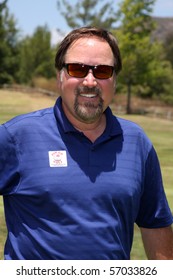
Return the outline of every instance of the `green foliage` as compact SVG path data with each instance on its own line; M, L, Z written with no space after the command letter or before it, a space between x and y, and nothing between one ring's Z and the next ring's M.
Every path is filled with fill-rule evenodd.
M46 26L37 28L34 33L32 37L25 37L23 40L19 41L19 31L16 27L16 23L12 14L11 16L7 7L7 0L0 4L0 66L0 85L7 83L31 83L33 77L42 76L48 79L55 75L54 60L54 50L51 46L51 34Z
M103 27L107 29L113 28L113 27L116 22L116 13L114 8L115 4L114 1L106 1L106 2L103 0L99 1L95 0L87 0L77 1L75 5L69 4L69 1L65 0L61 0L63 1L57 1L58 7L65 19L69 27L74 28L82 27L83 26L92 26ZM102 6L101 4L102 1Z
M151 17L152 9L153 5L156 0L125 0L120 3L120 8L118 13L122 24L121 25L122 28L124 33L129 34L132 39L133 39L133 37L137 35L137 37L144 37L144 35L150 35L151 31L153 30L154 24L154 23Z
M27 83L31 82L34 77L41 76L46 78L50 78L55 75L54 60L54 51L52 47L51 46L51 36L50 31L49 31L47 26L43 26L45 27L37 27L33 35L30 38L29 36L23 39L20 43L20 69L18 73L18 77L21 83Z
M121 52L123 63L123 69L120 75L119 81L127 86L127 114L131 113L131 98L132 86L143 83L144 81L144 77L146 72L149 59L146 52L150 47L150 34L154 26L150 14L153 8L151 8L155 0L150 1L146 0L141 1L137 0L125 0L119 5L120 7L118 13L119 19L121 22L121 28L117 31L118 37L120 44L119 44Z
M140 96L147 97L151 97L155 95L160 96L165 96L173 94L173 90L171 88L171 77L173 74L169 62L165 60L161 43L151 40L153 31L155 27L153 20L150 14L152 11L152 6L156 0L149 1L147 0L138 1L140 0L125 0L121 3L119 13L118 11L119 18L122 24L116 34L118 38L123 62L123 69L119 78L119 83L126 84L127 90L127 113L131 113L131 96L132 92L136 92Z
M168 33L167 34L164 44L165 58L171 62L172 68L173 68L173 31L172 31Z
M19 67L18 62L18 52L19 54L18 45L18 31L16 27L16 23L14 18L13 16L9 14L9 11L6 4L7 4L7 0L3 1L0 5L0 58L0 85L11 82L15 79L16 75L16 71Z

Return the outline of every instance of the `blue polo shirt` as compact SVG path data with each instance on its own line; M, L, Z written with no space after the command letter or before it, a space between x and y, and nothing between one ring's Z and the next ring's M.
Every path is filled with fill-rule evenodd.
M167 203L163 188L159 164L155 151L150 141L146 136L141 128L132 122L115 117L109 108L105 111L107 123L104 133L93 143L80 132L75 129L63 114L60 97L53 108L49 108L17 117L0 126L0 192L4 199L5 214L8 232L5 248L5 259L57 259L61 260L80 259L129 259L133 236L133 227L135 222L140 227L155 228L164 227L172 224L172 215Z

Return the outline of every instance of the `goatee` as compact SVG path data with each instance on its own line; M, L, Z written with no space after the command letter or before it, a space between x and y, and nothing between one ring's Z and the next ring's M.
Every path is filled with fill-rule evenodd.
M95 121L100 118L103 113L103 100L101 97L101 91L100 89L95 87L91 88L87 87L78 87L76 91L76 96L74 105L74 109L76 114L79 118L85 122L90 123L94 122ZM94 95L98 98L98 102L96 105L96 103L92 101L92 97L89 98L91 99L87 101L82 103L82 104L79 103L78 98L81 94L96 94Z

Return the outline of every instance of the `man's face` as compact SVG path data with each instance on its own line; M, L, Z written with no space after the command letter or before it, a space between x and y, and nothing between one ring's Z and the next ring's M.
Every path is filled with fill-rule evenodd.
M67 69L63 68L59 74L58 72L58 82L61 95L62 99L62 103L63 109L65 113L69 120L73 123L77 120L84 123L93 123L97 121L101 117L103 113L110 103L114 95L115 91L115 71L110 78L106 79L101 79L95 78L91 69L90 69L85 77L81 78L72 77L68 74ZM65 58L65 63L80 63L93 66L98 65L105 65L114 66L114 59L112 51L108 43L96 37L91 37L87 38L83 38L79 39L73 43L67 51Z

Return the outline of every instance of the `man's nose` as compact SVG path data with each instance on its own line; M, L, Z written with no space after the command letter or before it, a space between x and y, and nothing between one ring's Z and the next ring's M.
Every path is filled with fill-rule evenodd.
M95 77L94 77L92 69L91 68L88 72L88 73L85 78L84 77L83 84L84 86L93 87L97 85L97 82Z

